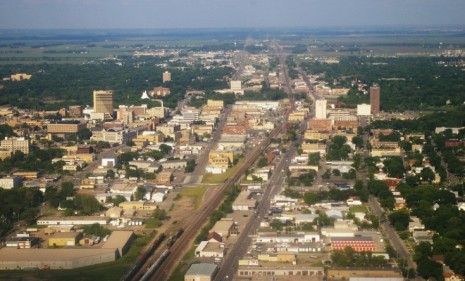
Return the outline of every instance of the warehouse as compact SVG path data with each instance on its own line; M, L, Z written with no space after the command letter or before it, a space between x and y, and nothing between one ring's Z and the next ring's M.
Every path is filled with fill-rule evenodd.
M39 248L25 249L3 248L0 251L0 270L11 270L34 269L71 269L102 263L116 261L117 253L116 249L63 249Z

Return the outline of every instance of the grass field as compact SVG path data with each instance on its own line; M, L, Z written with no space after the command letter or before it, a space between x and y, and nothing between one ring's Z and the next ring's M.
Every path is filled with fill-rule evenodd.
M355 213L353 212L359 212L368 213L368 210L366 206L365 205L362 205L358 206L352 206L349 208L349 212Z
M208 188L209 187L205 186L199 185L200 186L192 187L187 187L182 189L180 193L181 197L184 197L191 198L193 202L194 207L197 208L200 206L204 194Z
M245 160L245 158L242 158L237 164L230 168L225 171L224 173L220 174L215 174L207 173L203 176L202 183L211 184L218 184L222 183L232 176L239 168L243 163Z
M132 265L144 246L148 243L151 238L150 236L138 236L136 240L133 242L132 246L126 255L120 259L114 262L101 264L70 270L60 270L14 271L10 271L0 272L0 280L10 281L15 280L37 280L60 281L64 280L71 281L91 281L95 280L104 281L108 281L119 280L121 277L129 268Z
M193 258L194 258L195 250L196 245L193 245L190 250L189 250L175 269L174 271L168 280L171 281L184 281L184 276L188 269L190 265Z

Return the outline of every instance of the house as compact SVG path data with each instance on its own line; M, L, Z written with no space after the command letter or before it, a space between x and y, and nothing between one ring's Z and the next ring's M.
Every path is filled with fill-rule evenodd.
M414 231L412 235L415 242L416 243L418 244L422 242L428 242L432 244L433 242L433 237L434 233L431 231L420 230L418 231Z
M414 216L411 216L408 228L410 233L413 233L415 231L422 230L426 229L425 228L424 224L422 224L419 218Z
M112 158L102 158L101 160L101 164L103 167L107 167L111 168L115 166L116 164L116 158L114 157L110 157Z
M115 218L119 218L121 217L123 213L123 209L120 207L116 207L116 206L108 209L105 213L106 216L113 219Z
M317 214L311 214L299 213L294 216L294 221L296 225L299 225L307 223L313 223L316 218L317 220L318 216Z
M219 174L224 173L229 167L233 162L233 156L234 156L232 152L212 151L209 153L208 164L206 170L208 173Z
M149 93L150 96L155 97L164 97L170 95L170 89L165 87L154 87Z
M19 187L21 184L21 178L16 176L10 176L12 177L8 177L0 178L0 188L5 189L11 189Z
M110 189L110 193L112 197L114 197L119 195L125 197L126 201L131 201L133 197L137 190L138 185L133 182L125 181L120 181L113 183L113 184Z
M163 185L170 185L173 177L173 173L172 171L168 171L164 170L157 175L156 180L156 184Z
M355 197L352 197L348 199L347 198L346 202L348 206L358 206L362 205L362 204L361 200Z

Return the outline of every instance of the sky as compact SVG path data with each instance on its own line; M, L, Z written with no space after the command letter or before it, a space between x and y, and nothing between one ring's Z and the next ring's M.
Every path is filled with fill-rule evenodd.
M59 29L68 28L78 29L137 28L151 28L155 29L172 28L239 28L290 27L306 27L311 28L339 26L396 26L413 25L417 26L458 25L465 25L465 0L272 0L81 0L0 0L0 28L15 28L24 29L47 28Z

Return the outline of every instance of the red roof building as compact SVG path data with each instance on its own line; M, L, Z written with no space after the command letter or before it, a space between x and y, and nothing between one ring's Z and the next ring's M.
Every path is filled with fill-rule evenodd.
M331 249L334 250L343 250L347 247L351 247L354 251L359 252L371 252L375 251L375 245L373 239L370 237L356 236L354 237L332 237L331 240Z

